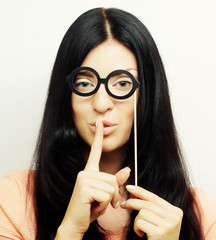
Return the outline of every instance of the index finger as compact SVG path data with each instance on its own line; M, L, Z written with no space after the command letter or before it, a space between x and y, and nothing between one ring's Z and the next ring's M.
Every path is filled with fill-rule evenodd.
M102 151L103 135L103 123L98 118L97 122L96 131L93 143L91 147L91 149L87 163L85 167L85 170L99 171L99 164Z
M170 203L164 199L160 197L154 193L151 192L143 188L138 186L128 185L126 187L129 192L134 196L140 199L145 200L151 202L152 202L157 205L162 207L167 208L172 205Z

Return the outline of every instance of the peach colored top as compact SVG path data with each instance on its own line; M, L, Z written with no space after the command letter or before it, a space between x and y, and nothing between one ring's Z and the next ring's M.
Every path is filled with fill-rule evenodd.
M0 236L8 238L14 240L35 240L35 233L36 225L35 221L31 195L29 197L30 201L26 202L26 196L29 195L26 191L27 175L28 177L29 170L22 170L18 171L9 171L1 181L0 179ZM194 190L196 197L200 204L200 207L203 220L203 225L205 237L206 240L216 240L216 203L213 202L204 191L196 189ZM124 238L124 232L122 231L120 232L111 234L107 239L112 240L118 240ZM31 171L32 177L35 171ZM32 188L33 186L33 182L31 182Z

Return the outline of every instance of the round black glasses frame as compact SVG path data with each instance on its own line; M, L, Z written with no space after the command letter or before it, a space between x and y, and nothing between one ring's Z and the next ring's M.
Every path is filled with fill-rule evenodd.
M97 71L92 68L88 67L79 67L75 69L74 69L71 74L66 77L66 80L69 85L71 90L78 95L83 96L90 96L97 92L99 88L101 83L105 84L105 88L108 94L112 97L116 99L124 99L128 98L133 95L133 94L140 84L131 73L125 70L116 70L112 72L105 78L100 78L99 73L98 75ZM132 79L133 85L133 86L130 92L127 94L123 96L119 96L112 94L109 90L108 85L108 81L110 77L116 74L120 74L122 73L127 75ZM94 73L96 76L98 80L98 82L96 88L92 91L88 93L82 93L76 90L76 89L73 84L73 81L75 77L78 72L82 71L83 70L88 70Z

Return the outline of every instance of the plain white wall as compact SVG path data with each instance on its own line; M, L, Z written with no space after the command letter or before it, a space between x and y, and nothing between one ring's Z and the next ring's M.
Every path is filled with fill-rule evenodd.
M32 157L41 120L51 71L58 47L64 34L72 22L83 12L94 7L118 7L129 11L141 19L153 35L163 59L169 82L172 105L177 127L194 186L203 188L216 201L215 173L216 167L216 146L215 142L216 130L216 112L215 108L216 98L216 72L215 67L216 45L216 16L215 12L216 6L215 0L183 0L179 1L171 0L135 0L131 1L103 0L94 1L50 0L0 0L0 7L0 178L10 169L18 169L29 168Z

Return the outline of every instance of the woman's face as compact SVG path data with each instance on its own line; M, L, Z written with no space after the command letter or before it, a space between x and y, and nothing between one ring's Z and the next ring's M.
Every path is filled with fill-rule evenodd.
M92 145L95 133L95 124L97 119L101 119L103 121L104 127L103 152L108 152L113 151L125 145L125 144L129 139L131 130L133 123L133 114L134 104L133 106L134 95L124 100L119 100L112 97L106 92L104 84L101 84L99 90L93 95L85 97L72 93L72 103L73 117L79 134L86 143L90 146ZM96 70L99 74L101 78L106 78L108 74L115 70L120 69L126 70L133 74L136 79L138 79L137 63L134 54L126 47L115 39L109 39L92 49L85 58L81 66L90 67Z

